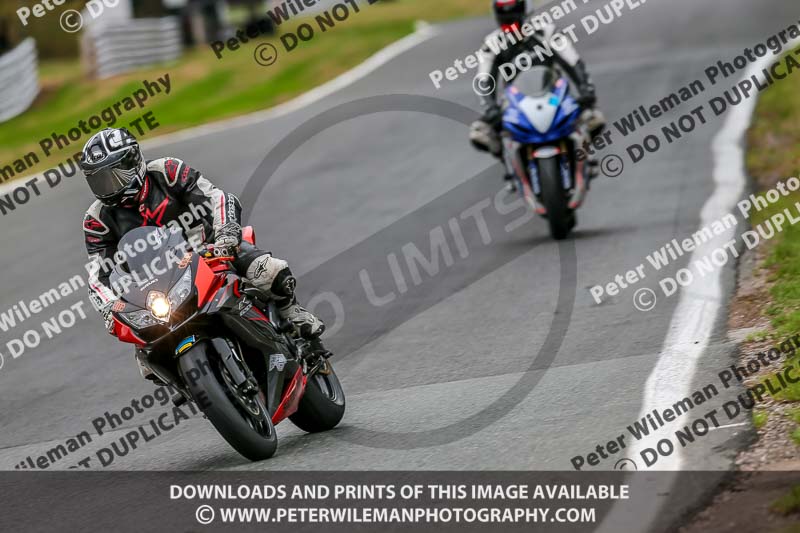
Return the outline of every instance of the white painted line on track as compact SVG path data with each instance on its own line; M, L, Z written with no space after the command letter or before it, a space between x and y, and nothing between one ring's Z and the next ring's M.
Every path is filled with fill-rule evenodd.
M710 427L709 430L710 431L740 427L748 425L747 421L742 423L730 424L726 425L722 425L718 427Z
M645 385L643 402L639 419L656 409L663 409L692 394L690 388L697 366L697 362L705 353L724 299L722 294L721 279L722 268L716 267L701 280L681 290L680 299L674 311L659 359ZM700 229L732 212L743 195L747 181L745 165L744 139L758 99L754 97L745 100L740 104L731 108L721 129L715 136L712 144L714 191L703 206L700 216ZM736 227L730 229L697 247L689 259L689 265L700 260L727 242L736 238ZM643 448L652 446L658 439L650 437L662 435L694 417L687 414L647 438L633 443L628 452L628 457L636 461ZM680 470L685 466L682 452L678 448L674 454L658 459L658 470ZM757 74L762 80L761 71L775 61L775 56L769 55L750 65L741 79L746 80ZM799 41L788 44L786 49L791 50Z

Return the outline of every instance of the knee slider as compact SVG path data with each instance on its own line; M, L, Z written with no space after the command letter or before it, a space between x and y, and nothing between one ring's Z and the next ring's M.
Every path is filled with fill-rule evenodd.
M254 259L249 265L246 271L246 277L254 282L267 288L271 285L277 276L283 269L288 268L288 264L284 261L273 257L269 254L264 254Z

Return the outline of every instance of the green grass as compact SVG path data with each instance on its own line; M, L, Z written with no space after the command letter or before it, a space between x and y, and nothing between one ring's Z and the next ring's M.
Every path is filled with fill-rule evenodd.
M800 124L797 119L800 115L800 101L797 91L800 86L800 76L793 75L776 84L760 95L756 113L756 118L749 132L748 139L750 148L747 159L748 167L752 175L757 177L762 183L773 184L779 179L797 175L798 168L800 168Z
M770 394L776 401L785 402L796 402L800 401L800 383L787 383L787 387L783 388L774 394ZM773 384L777 387L779 382L774 373L769 375L766 379L770 379Z
M800 77L790 77L785 81L777 84L761 95L756 111L754 122L748 136L749 147L747 161L750 174L755 177L760 190L764 191L771 188L779 181L798 174L800 167ZM770 318L774 338L785 338L800 332L800 226L788 226L778 235L767 243L767 258L760 267L767 270L770 286L769 290L771 301L764 313ZM793 194L752 215L751 222L754 227L763 223L775 214L787 209L794 209L795 202L800 201L800 195ZM776 502L771 507L773 511L786 515L800 511L800 485ZM783 402L800 402L800 383L790 384L773 396L775 400ZM761 428L767 423L767 413L755 410L752 415L755 428ZM800 424L800 407L788 410L788 415L796 424ZM795 427L788 436L800 447L800 427ZM787 359L783 365L797 366L798 356ZM770 377L775 384L776 378L773 373Z
M761 342L770 339L772 336L770 332L765 330L761 330L756 332L748 334L744 340L744 341L748 343L753 342Z
M796 402L800 401L800 382L796 383L792 383L786 382L786 387L781 388L775 394L770 394L773 399L780 402ZM776 371L778 372L771 373L762 379L762 384L769 380L775 388L781 387L777 375L775 375L783 371ZM795 357L784 362L783 368L790 366L797 368L798 359ZM796 421L800 424L800 419Z
M755 428L758 429L762 428L766 423L768 419L768 413L763 411L759 411L753 410L752 415L753 423Z
M792 440L796 445L800 446L800 428L796 428L791 432L790 436Z
M166 73L170 74L172 85L171 95L157 95L141 110L137 109L124 114L117 126L126 125L145 112L152 111L161 125L155 133L159 135L268 108L291 99L352 68L380 49L412 32L418 20L436 21L489 13L486 3L472 0L439 0L433 4L426 0L397 0L362 7L361 11L333 28L300 45L289 54L284 51L277 37L252 40L234 52L225 50L222 59L217 59L208 45L187 51L180 61L164 65L157 65L102 81L88 80L82 74L76 59L43 62L41 72L43 91L31 109L13 120L0 124L0 167L9 164L31 151L43 156L37 142L55 132L64 133L77 124L132 93L145 79L153 81ZM262 42L272 42L280 51L277 62L269 67L259 66L253 59L254 48ZM42 161L40 165L23 173L44 170L65 159L82 146L85 136L75 146ZM281 33L296 28L301 21L297 19L283 23Z
M781 338L800 332L800 225L796 226L787 226L782 233L773 239L772 246L764 266L770 271L769 279L773 283L770 289L772 303L766 311L776 331L776 337ZM786 209L794 210L793 203L800 200L800 195L795 194L782 199L767 209L753 216L752 221L754 226L761 224L772 215Z
M800 425L800 408L796 408L788 411L787 412L788 417L796 423ZM800 447L800 427L794 429L790 436L795 443Z
M749 173L755 178L759 190L765 191L774 187L777 182L799 174L800 166L800 76L792 76L774 85L760 96L751 128L748 134L748 147L747 164ZM786 225L784 230L769 241L762 241L762 246L766 246L767 256L760 268L766 269L770 285L769 290L771 301L765 308L765 314L770 320L773 331L772 337L779 339L800 333L800 225ZM794 203L800 201L800 194L791 194L765 209L752 214L750 221L754 228L785 209L795 210ZM776 400L784 402L800 402L800 384L791 384L773 396ZM796 366L799 359L795 355L783 364ZM800 439L800 432L794 431L792 439ZM772 382L778 382L773 373Z
M779 499L772 504L771 509L776 512L784 515L788 515L800 511L800 486L794 486L788 494Z

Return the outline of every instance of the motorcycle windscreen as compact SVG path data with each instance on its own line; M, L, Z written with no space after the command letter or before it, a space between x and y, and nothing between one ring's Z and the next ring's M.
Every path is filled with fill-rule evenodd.
M503 125L515 141L524 144L536 144L553 140L552 130L559 113L559 106L568 87L566 81L560 81L555 70L544 67L535 67L527 71L521 72L505 92L509 104L503 118Z
M542 66L538 66L519 73L512 83L515 88L523 94L529 97L540 97L547 96L554 92L555 84L559 77L558 73L555 69Z
M558 79L557 74L554 69L543 67L536 67L520 74L513 83L525 96L518 104L520 110L525 116L533 127L541 134L546 134L552 127L557 114L564 92L557 90L555 86Z
M127 292L123 297L126 301L145 309L148 295L151 291L159 291L167 295L170 289L180 278L185 271L178 266L189 247L180 231L173 231L165 227L144 226L127 232L118 243L117 252L124 261L118 263L111 276L110 282L117 287L128 287Z
M510 133L512 140L522 144L538 145L556 142L570 135L580 114L580 107L569 93L569 82L564 78L553 79L554 71L542 67L521 74L514 83L505 93L509 103L503 118L503 128ZM523 93L523 89L528 93Z

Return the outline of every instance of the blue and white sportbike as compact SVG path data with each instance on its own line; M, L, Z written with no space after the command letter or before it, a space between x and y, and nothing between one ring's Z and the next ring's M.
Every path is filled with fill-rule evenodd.
M508 172L513 178L521 195L536 213L547 218L553 239L565 239L576 223L575 212L584 200L588 182L585 157L578 157L579 150L590 138L580 118L582 108L569 93L569 82L563 77L557 77L551 69L544 77L525 72L505 88L505 107L502 119L502 132L504 160Z

